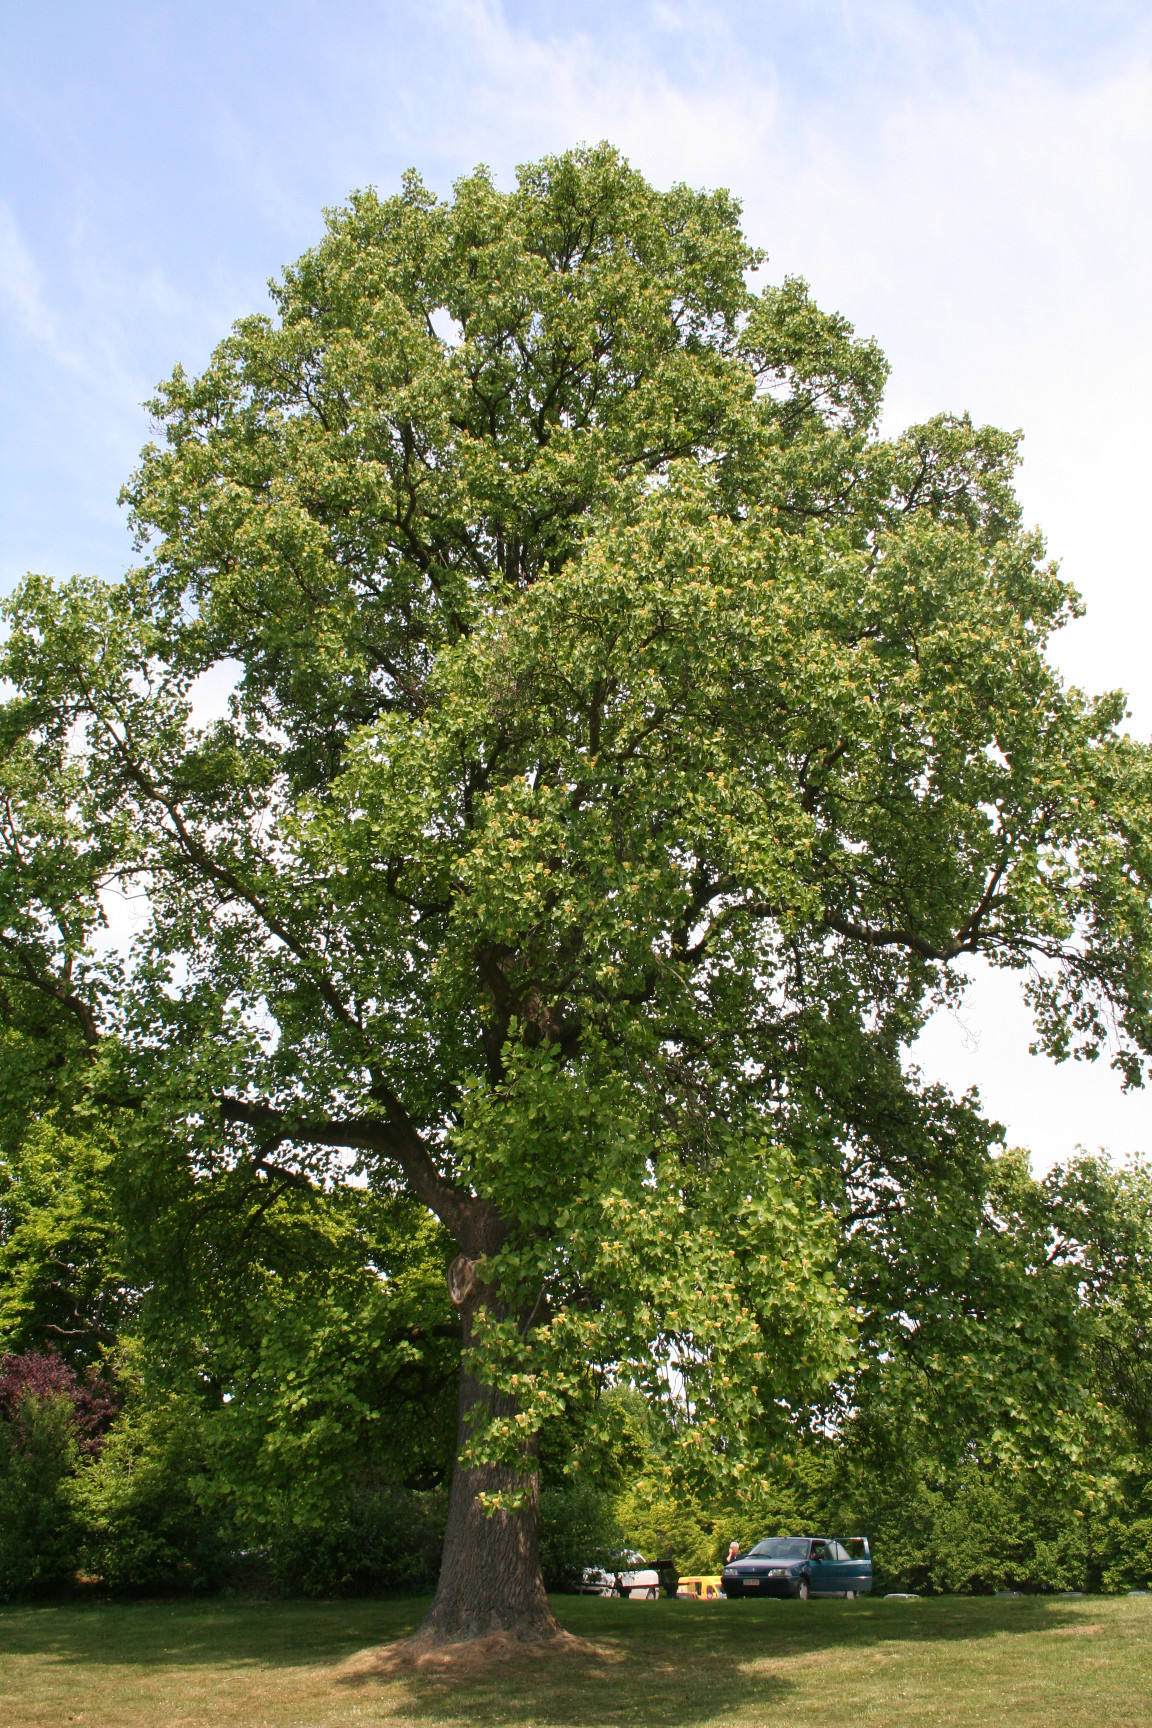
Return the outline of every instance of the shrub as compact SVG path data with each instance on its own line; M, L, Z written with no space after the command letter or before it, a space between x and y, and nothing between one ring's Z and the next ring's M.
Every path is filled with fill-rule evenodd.
M70 1408L72 1425L81 1455L93 1455L99 1451L103 1435L115 1414L115 1404L108 1388L95 1374L81 1381L73 1368L55 1353L30 1350L20 1354L7 1354L0 1358L0 1421L11 1422L26 1400L64 1400Z
M970 1462L945 1474L925 1469L921 1460L909 1460L883 1484L856 1484L866 1507L860 1526L872 1537L876 1588L984 1595L1007 1587L1039 1592L1091 1586L1086 1524L1073 1505L1035 1472L998 1470Z
M13 1600L61 1584L77 1567L78 1527L70 1487L79 1454L71 1403L66 1395L38 1395L28 1391L0 1424L0 1600Z
M1152 1478L1147 1477L1129 1483L1129 1503L1110 1517L1103 1531L1099 1533L1099 1551L1097 1556L1103 1589L1111 1592L1132 1589L1152 1589Z
M78 1561L80 1532L73 1478L79 1462L96 1454L114 1407L106 1388L98 1380L80 1381L72 1368L54 1353L33 1351L0 1357L0 1599L11 1600L60 1585L74 1573Z
M717 1570L718 1549L727 1547L726 1537L730 1521L719 1506L703 1506L691 1493L650 1499L638 1492L624 1494L616 1505L627 1548L643 1553L648 1560L669 1556L681 1574L708 1573Z
M438 1578L447 1500L442 1491L417 1492L366 1478L356 1485L343 1504L332 1505L322 1517L310 1502L307 1513L285 1501L272 1535L268 1556L274 1580L282 1594L307 1596L382 1595L431 1592Z
M573 1591L578 1588L585 1570L591 1568L613 1569L619 1562L626 1546L610 1499L590 1483L579 1483L568 1486L544 1488L540 1492L540 1548L542 1572L546 1588L551 1592Z
M223 1497L215 1490L207 1463L203 1419L199 1405L189 1397L169 1396L159 1403L131 1403L112 1428L97 1459L79 1475L74 1493L84 1527L83 1556L85 1567L117 1590L211 1589L221 1582L229 1567L233 1543Z

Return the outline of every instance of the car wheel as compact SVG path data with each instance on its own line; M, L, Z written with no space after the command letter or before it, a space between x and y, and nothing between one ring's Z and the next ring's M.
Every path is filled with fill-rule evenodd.
M799 1600L806 1601L809 1599L809 1585L807 1580L802 1579L798 1585L797 1596Z

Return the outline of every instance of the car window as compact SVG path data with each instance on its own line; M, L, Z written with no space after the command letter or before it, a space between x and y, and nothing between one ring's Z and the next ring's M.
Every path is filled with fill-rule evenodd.
M749 1558L766 1558L776 1560L801 1560L807 1558L809 1545L807 1539L783 1538L765 1539L750 1550Z
M829 1542L830 1557L834 1559L838 1562L844 1562L849 1561L850 1557L845 1548L838 1542Z
M811 1557L815 1561L821 1562L830 1560L832 1556L830 1549L829 1544L823 1541L812 1543Z

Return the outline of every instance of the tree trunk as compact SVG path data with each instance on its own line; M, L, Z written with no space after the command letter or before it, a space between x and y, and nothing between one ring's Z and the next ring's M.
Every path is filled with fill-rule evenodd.
M528 1639L550 1636L559 1630L549 1605L540 1570L538 1530L538 1477L535 1471L527 1475L509 1467L465 1465L461 1455L473 1431L467 1413L481 1404L498 1416L515 1415L516 1401L496 1394L462 1367L459 1390L457 1447L437 1594L419 1632L440 1644L464 1640L504 1631ZM516 1511L485 1513L476 1495L517 1489L525 1494L524 1504ZM461 1306L464 1348L468 1350L477 1295L472 1289Z

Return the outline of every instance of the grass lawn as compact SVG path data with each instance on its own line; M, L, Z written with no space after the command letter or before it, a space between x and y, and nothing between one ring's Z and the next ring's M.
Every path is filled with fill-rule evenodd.
M485 1672L370 1674L352 1657L415 1629L425 1605L418 1601L280 1604L227 1601L8 1608L0 1611L0 1728L199 1728L204 1725L300 1728L350 1724L514 1725L518 1728L583 1728L603 1724L737 1728L818 1721L827 1728L867 1723L977 1725L1144 1728L1152 1721L1152 1598L1020 1599L831 1602L641 1603L562 1598L555 1605L565 1628L592 1644L560 1655L519 1657Z

